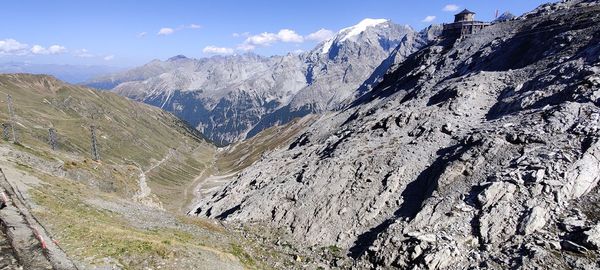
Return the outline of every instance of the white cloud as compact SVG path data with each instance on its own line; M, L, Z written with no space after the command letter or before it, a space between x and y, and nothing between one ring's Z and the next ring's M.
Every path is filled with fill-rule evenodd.
M35 45L29 50L34 54L47 54L47 50L43 47L39 45Z
M147 34L147 32L141 32L137 34L138 39L139 38L142 38L146 36Z
M22 43L19 42L13 39L3 39L5 40L0 40L0 55L23 55L28 54L28 51L29 45Z
M315 32L310 34L305 37L290 29L280 29L277 33L265 32L251 36L249 32L239 33L233 33L232 37L246 37L244 41L236 47L236 50L243 51L251 51L259 47L265 47L279 42L288 43L301 43L307 40L309 40L321 42L334 36L334 32L330 30L322 28Z
M176 31L173 29L168 27L164 27L162 28L161 28L157 34L158 35L169 35L174 33Z
M64 46L56 45L51 45L48 49L49 53L52 54L56 54L65 53L67 51L65 47Z
M436 16L428 15L430 16L427 16L421 21L424 22L428 23L434 21L436 18Z
M246 44L262 46L266 46L270 45L278 40L277 34L264 32L260 34L248 37L245 41L244 43Z
M202 53L215 54L233 54L234 50L231 48L220 47L212 46L206 46L202 51L204 52Z
M161 35L163 36L170 35L176 32L187 29L198 29L202 28L202 26L198 24L191 24L187 25L181 25L176 28L166 27L161 28L158 32L157 35ZM145 36L145 32L143 32L143 36ZM139 38L142 33L141 33L138 36Z
M282 29L277 33L273 33L265 32L256 35L248 36L243 43L238 46L238 49L245 51L249 51L255 49L255 47L260 46L264 47L269 46L277 42L294 43L300 43L304 42L304 37L298 34L294 31L289 29Z
M452 4L447 4L447 6L446 4L442 10L446 12L452 12L457 11L460 7L458 5Z
M232 36L237 38L238 37L246 37L250 36L250 33L248 32L244 32L242 33L233 33Z
M95 58L102 59L106 61L110 61L114 59L116 57L112 54L108 55L95 54L84 48L83 49L79 49L72 52L72 53L75 57L84 58Z
M66 52L67 51L65 47L60 45L51 45L50 47L46 48L40 45L35 45L31 47L30 51L32 54L41 55L48 55L61 54Z
M30 55L48 55L61 54L66 52L67 50L64 46L58 45L51 45L50 47L46 48L40 45L36 45L30 46L26 44L13 39L5 39L0 41L0 55L13 55L17 56Z
M277 36L279 40L283 42L301 43L305 40L304 39L301 35L298 35L295 31L288 29L282 29L278 32Z
M74 54L76 57L85 58L90 58L95 57L95 55L91 53L86 49L75 50Z
M308 40L311 40L319 42L325 41L325 40L329 39L335 35L336 34L332 31L327 29L325 29L322 28L317 31L306 36L307 41Z

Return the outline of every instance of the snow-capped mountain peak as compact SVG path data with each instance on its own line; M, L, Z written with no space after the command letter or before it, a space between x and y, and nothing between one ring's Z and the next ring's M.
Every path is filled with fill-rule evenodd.
M339 31L339 35L342 36L340 40L340 42L342 42L352 37L359 35L370 27L373 27L387 22L390 20L384 19L375 19L367 18L362 20L362 21L355 25L347 28L345 28Z
M327 54L331 48L332 45L337 42L343 42L351 38L358 36L364 32L370 27L375 27L382 24L389 22L389 20L385 19L379 19L365 18L356 25L341 29L336 35L327 40L323 42L321 46L321 50L320 50L322 54Z

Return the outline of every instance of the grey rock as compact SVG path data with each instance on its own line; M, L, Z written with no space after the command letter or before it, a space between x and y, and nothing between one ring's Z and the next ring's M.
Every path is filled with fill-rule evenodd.
M545 223L546 224L548 212L545 208L539 206L535 206L527 215L523 220L520 226L519 230L521 234L527 235L533 233L538 230L544 227Z
M589 250L587 248L571 241L567 240L563 240L561 243L561 246L563 250L572 251L572 252L581 253L585 253Z
M501 200L509 200L513 195L516 189L516 185L506 182L494 182L487 187L484 191L477 196L478 201L482 206L482 208L487 208L492 205L499 202Z
M596 225L589 229L584 232L583 233L585 237L584 239L584 243L590 247L594 249L600 249L600 224L596 224Z
M436 269L445 269L453 263L453 257L456 256L449 247L445 247L438 251L427 254L424 258L424 262L427 269L435 270Z
M590 66L598 66L600 59L600 27L592 22L600 20L599 1L564 1L548 5L517 19L494 24L477 34L457 41L440 39L414 53L388 70L380 82L342 110L323 113L315 122L298 133L295 144L268 153L214 193L199 199L192 214L234 222L256 222L284 230L301 247L337 245L348 250L358 267L380 269L396 268L496 269L519 268L580 268L597 265L596 255L572 238L559 224L563 217L570 216L575 207L572 202L596 196L599 176L597 130L600 108L594 97L595 86L584 82ZM586 257L563 251L557 258L555 247L559 241L563 249L590 254ZM540 27L561 22L561 28L549 32ZM444 125L457 128L449 135L441 130ZM253 181L264 183L259 189L252 186ZM573 36L571 42L564 41L567 35Z
M590 147L584 154L582 158L573 164L570 169L566 173L566 178L567 182L561 191L563 196L577 198L587 193L596 186L600 178L600 142L597 142Z
M559 225L563 228L562 229L568 232L572 232L579 231L585 228L586 222L582 219L578 217L567 217L569 218L565 218Z

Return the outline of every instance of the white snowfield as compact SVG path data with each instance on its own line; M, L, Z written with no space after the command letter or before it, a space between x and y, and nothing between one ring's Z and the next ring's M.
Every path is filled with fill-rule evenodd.
M352 37L357 36L366 31L368 27L374 27L380 24L382 24L390 21L386 19L375 19L368 18L364 19L356 25L355 25L351 27L345 28L339 31L339 35L343 34L343 38L341 38L340 42L342 42Z

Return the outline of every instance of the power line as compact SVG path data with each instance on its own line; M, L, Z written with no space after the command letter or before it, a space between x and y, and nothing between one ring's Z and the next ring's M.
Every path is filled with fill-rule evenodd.
M15 119L15 115L13 105L13 100L11 95L9 93L7 96L7 100L8 108L10 119L11 132L12 134L13 142L16 143L18 142L16 134L15 125L16 121Z
M49 143L51 147L52 150L57 150L57 137L56 130L53 128L49 128Z
M97 142L96 135L96 127L95 125L91 125L90 128L91 132L91 136L92 146L91 144L92 159L95 161L99 161L100 159Z

